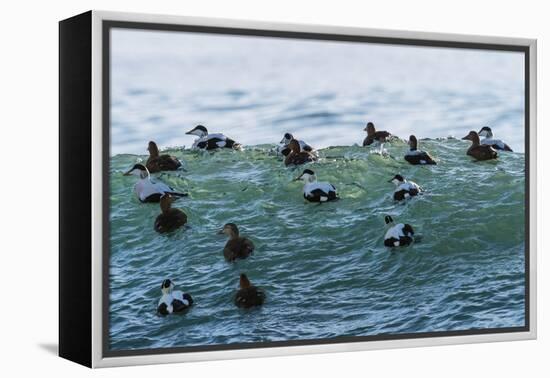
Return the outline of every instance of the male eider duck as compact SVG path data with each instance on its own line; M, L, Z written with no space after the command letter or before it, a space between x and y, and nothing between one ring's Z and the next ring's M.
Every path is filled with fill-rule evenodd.
M496 151L492 146L488 145L484 145L480 144L480 140L478 134L474 131L470 131L468 135L462 138L464 140L470 140L472 143L467 151L467 155L471 156L477 160L481 161L495 159L499 156Z
M164 183L159 181L155 182L152 181L148 170L143 164L135 164L131 169L123 174L126 176L132 175L140 177L134 186L134 190L138 198L142 202L159 202L161 197L166 193L176 197L184 197L188 194L176 192L175 190Z
M225 259L229 262L233 262L237 259L242 259L246 258L253 253L255 247L252 241L247 238L239 236L239 231L237 227L234 223L226 223L223 227L218 233L227 235L229 238L224 248L223 252Z
M299 142L294 139L290 141L288 146L290 150L288 154L285 159L285 166L292 165L299 165L304 164L309 162L313 162L317 160L316 156L310 152L301 150Z
M284 156L286 156L292 151L289 147L289 143L293 140L295 140L294 136L293 135L289 133L285 133L282 140L280 141L280 145L277 150L278 153ZM312 153L316 152L315 151L312 147L302 140L300 140L296 139L298 142L300 147L300 151L304 151Z
M165 233L173 231L179 228L187 223L187 215L182 211L178 209L171 208L171 204L173 203L174 199L170 194L166 193L160 198L160 207L162 212L157 217L155 221L154 226L155 231L161 233Z
M380 143L384 143L388 141L388 139L392 136L389 132L385 131L376 131L375 128L374 124L372 122L368 122L367 125L364 130L365 131L367 132L367 136L364 140L363 142L363 146L368 146L372 144L372 143L376 141Z
M437 165L436 161L431 157L429 153L417 149L418 143L417 139L414 135L410 135L408 143L411 149L405 154L404 159L408 162L413 165Z
M479 142L483 145L488 145L492 146L495 150L501 150L506 151L513 152L511 148L505 143L502 140L496 139L495 140L492 131L490 127L485 126L479 131L478 135L484 137L484 139Z
M310 202L325 202L334 200L338 199L335 186L327 182L318 182L314 172L309 169L305 169L301 175L294 180L296 181L301 180L305 182L303 189L303 195L306 200Z
M165 279L161 285L161 289L162 295L158 303L157 312L159 315L164 316L174 313L181 313L188 309L194 302L190 294L177 290L178 291L173 290L174 286L173 282L169 279Z
M396 188L393 194L393 199L396 201L401 201L408 198L418 195L422 190L415 182L406 180L402 175L396 174L389 182L395 184Z
M242 146L233 140L222 134L221 133L209 134L206 128L201 125L197 125L196 127L186 133L186 134L191 135L195 135L199 137L193 142L192 149L208 150L212 150L220 148L227 148L238 149Z
M160 155L159 150L155 142L150 141L148 145L149 157L146 163L146 166L150 173L154 173L162 171L171 171L176 170L180 168L182 164L176 157L166 154Z
M394 225L392 217L388 215L385 218L385 223L389 228L386 233L384 237L384 245L387 247L394 247L405 246L410 245L413 241L414 232L412 226L408 224L399 223Z
M262 289L256 287L252 285L245 273L240 275L239 285L239 289L235 295L234 302L237 307L246 308L250 308L255 306L259 306L263 304L266 296Z

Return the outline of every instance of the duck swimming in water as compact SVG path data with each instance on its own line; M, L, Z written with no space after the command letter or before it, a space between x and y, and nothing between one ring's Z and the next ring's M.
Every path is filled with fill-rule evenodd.
M155 231L161 233L165 233L173 231L179 228L187 223L187 215L182 211L178 209L172 208L171 209L171 205L174 201L174 197L167 193L161 196L160 201L161 214L158 215L155 221L154 226Z
M239 289L235 295L234 302L237 307L245 308L249 308L262 305L264 303L266 296L263 290L252 285L245 273L240 275L239 285Z
M139 178L134 187L134 191L141 202L159 202L161 197L166 193L176 197L183 197L187 196L187 193L179 193L164 183L159 181L153 182L151 179L148 169L142 164L136 164L123 175L128 176L133 175L139 177Z
M467 151L467 155L471 156L477 160L482 161L494 159L498 157L496 150L492 146L480 144L480 140L478 134L474 131L470 131L468 135L462 138L464 140L470 140L472 143Z
M293 135L289 133L285 133L283 139L279 142L282 144L278 147L277 152L282 155L287 156L291 151L289 147L289 143L293 140L295 140L294 136ZM315 150L309 145L303 141L301 140L296 139L298 142L300 147L300 151L304 151L312 153L315 153Z
M401 201L408 198L421 194L422 190L415 182L406 180L402 175L396 174L389 182L395 184L396 188L393 194L393 199L396 201Z
M414 231L411 225L402 223L394 224L392 216L385 216L385 223L389 228L386 233L384 237L384 245L387 247L394 247L405 246L410 245L413 241Z
M190 294L179 291L172 290L175 286L173 282L169 279L165 279L161 285L161 289L162 295L158 303L157 312L159 315L164 316L174 313L181 313L185 311L193 305L193 300Z
M321 203L338 199L335 186L327 182L318 182L315 173L309 169L305 169L301 175L294 180L296 181L301 180L305 182L303 190L303 195L306 200L310 202L317 202Z
M496 139L495 140L492 131L490 127L485 126L479 131L478 135L485 138L484 139L480 141L481 145L488 145L492 147L496 150L501 150L506 151L513 152L511 148L505 143L502 140Z
M372 122L368 122L367 125L364 130L365 131L367 132L367 136L364 140L363 142L363 146L368 146L372 144L372 143L376 141L380 143L384 143L387 142L392 135L389 132L385 131L376 131L374 124Z
M229 239L226 244L223 251L224 257L228 262L233 262L237 259L242 259L246 258L253 253L255 247L252 241L247 238L239 236L239 231L237 226L233 223L226 223L223 227L218 233L227 235Z
M202 125L197 125L196 127L185 133L189 135L195 135L199 137L193 142L192 149L208 150L212 150L220 148L225 148L240 149L241 145L223 134L219 133L213 134L209 134L206 128Z
M408 143L411 149L405 154L404 159L408 162L413 165L437 165L436 161L431 157L429 153L417 149L418 145L417 139L414 135L410 135Z
M154 173L162 171L171 171L179 169L182 165L178 159L173 156L166 154L160 155L159 150L155 142L150 141L147 149L150 155L146 163L146 166L150 173Z
M299 142L294 139L290 141L288 146L290 150L288 154L285 159L285 166L292 165L299 165L304 164L309 162L313 162L317 160L316 156L310 152L301 150Z

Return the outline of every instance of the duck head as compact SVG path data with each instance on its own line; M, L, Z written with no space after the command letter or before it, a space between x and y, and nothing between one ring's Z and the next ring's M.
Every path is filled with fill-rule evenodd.
M286 146L288 146L290 142L290 141L294 139L293 135L289 133L285 133L284 136L280 142Z
M417 150L417 147L418 143L417 139L414 135L410 135L408 143L409 147L410 145L410 150L412 151Z
M198 125L191 130L187 132L186 133L186 134L191 135L195 135L199 137L200 138L204 137L208 135L208 132L206 128L202 125Z
M226 223L220 231L218 231L218 234L224 234L228 236L231 239L235 238L239 236L239 231L237 226L233 223Z
M161 291L163 295L165 295L171 293L174 287L174 286L173 282L169 279L166 279L162 282L161 287Z
M147 150L149 153L151 157L158 157L159 155L159 150L155 142L154 141L150 141L148 144L148 146Z
M174 197L167 193L166 193L162 195L160 199L160 207L163 213L165 213L169 211L171 207L171 205L174 201L175 200Z
M315 173L311 170L309 169L305 169L302 173L301 175L294 179L294 181L303 181L306 183L312 182L316 181L316 177Z
M483 127L482 127L480 131L479 130L478 135L487 138L492 138L493 136L491 128L487 126Z
M404 177L398 174L396 174L392 179L387 182L389 182L395 184L397 186L401 184L405 181Z
M374 124L372 122L368 122L364 130L365 131L366 131L369 136L372 135L374 135L376 130Z
M145 165L137 163L130 170L124 173L124 176L129 176L131 175L139 177L142 179L150 176L150 174L148 170Z
M246 275L247 274L241 273L240 276L239 285L241 289L246 289L251 287L252 286L251 283Z
M289 142L288 147L293 153L299 153L301 150L299 142L295 139L293 139Z
M480 141L479 136L476 131L473 131L473 130L469 132L470 133L461 139L464 140L468 140L472 141L472 144L475 145L479 145Z

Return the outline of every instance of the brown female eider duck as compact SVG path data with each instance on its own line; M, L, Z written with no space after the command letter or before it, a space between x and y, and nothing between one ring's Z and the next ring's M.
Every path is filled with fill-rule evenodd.
M239 289L235 295L234 302L237 307L246 308L250 308L255 306L259 306L263 304L266 296L263 290L252 285L245 273L240 275Z
M467 155L471 156L477 160L482 161L494 159L498 157L496 150L492 146L480 144L480 140L478 134L474 131L470 131L468 135L462 138L464 140L470 140L472 143L467 151Z
M178 291L173 290L174 286L173 282L169 279L165 279L161 285L161 289L162 295L159 301L157 309L157 313L162 316L165 316L174 313L181 313L188 309L194 302L190 294L177 290Z
M181 167L181 163L176 157L166 154L160 155L159 150L155 142L150 141L148 145L149 157L146 163L146 166L150 173L156 173L162 171L169 171L176 170Z
M492 131L490 127L485 126L479 131L478 135L484 137L484 139L479 142L483 145L488 145L492 146L495 150L501 150L511 152L513 152L511 148L505 143L501 140L492 138L494 137Z
M280 144L276 151L283 156L287 156L291 151L289 147L289 143L296 138L293 135L289 133L285 133L282 140L281 139ZM312 147L302 140L295 139L299 142L300 150L303 151L307 151L305 152L315 153L315 151Z
M408 162L413 165L436 165L436 162L427 152L417 149L418 143L417 139L414 135L410 135L408 143L411 149L405 154L404 159Z
M316 156L310 152L301 150L299 142L295 139L290 141L288 146L290 150L288 154L285 159L285 166L292 165L299 165L304 164L309 162L313 162L317 160Z
M414 231L411 225L400 223L395 225L392 216L387 215L385 218L385 224L389 227L384 237L384 245L387 247L394 247L405 246L410 245L413 241Z
M202 125L197 125L196 127L185 133L188 135L195 135L199 137L193 142L192 149L207 150L212 150L220 148L240 149L241 145L230 138L221 133L209 134L206 128Z
M373 142L377 141L381 143L383 143L387 142L390 137L392 136L389 132L385 131L376 131L375 128L374 124L372 122L368 122L367 125L364 130L365 131L367 132L367 136L364 140L363 142L363 146L368 146L372 144Z
M161 233L165 233L173 231L179 228L187 223L187 215L182 211L178 209L171 208L171 204L174 202L174 198L169 194L165 193L160 200L160 207L162 211L157 217L155 221L154 226L155 231Z
M239 236L239 231L237 227L234 223L226 223L223 227L218 233L227 235L229 238L224 248L223 253L225 258L228 262L232 262L238 259L242 259L246 258L253 253L255 247L252 241L247 238Z
M152 181L148 170L143 164L135 164L131 169L124 174L124 176L129 176L131 175L139 177L139 179L134 186L134 190L140 202L159 202L161 197L166 193L176 197L184 197L188 195L187 193L179 193L165 183L158 181Z
M338 198L335 186L327 182L318 182L315 173L309 169L305 169L301 175L294 180L296 181L301 180L305 182L303 190L303 195L306 200L310 202L318 202L320 203L339 199Z
M422 189L415 182L406 180L402 175L396 174L389 182L395 184L396 188L393 194L393 199L396 201L401 201L411 197L416 196L422 192Z

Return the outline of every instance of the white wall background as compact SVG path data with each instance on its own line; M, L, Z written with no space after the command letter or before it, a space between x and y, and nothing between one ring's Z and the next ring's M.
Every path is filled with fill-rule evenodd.
M0 275L1 305L0 318L0 374L5 377L51 375L76 377L93 375L104 377L125 376L140 377L163 376L208 377L255 375L266 377L295 376L341 377L353 376L450 377L481 376L515 377L522 376L548 376L550 369L549 357L550 337L548 289L550 282L545 256L548 240L543 234L548 223L546 198L539 196L539 340L534 341L319 355L111 369L93 372L55 356L57 340L57 176L57 96L58 30L57 21L90 9L112 10L351 26L539 38L539 44L539 159L539 194L548 189L549 175L544 167L550 160L543 144L550 136L547 127L550 79L545 70L550 60L545 44L550 40L549 8L544 1L470 0L453 1L405 0L384 1L258 0L199 0L149 1L141 0L97 1L64 0L55 2L37 1L5 1L1 3L0 42L0 122L3 170L0 182L1 252Z

